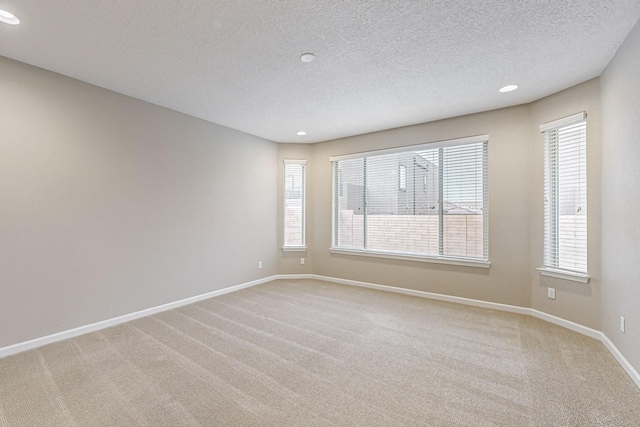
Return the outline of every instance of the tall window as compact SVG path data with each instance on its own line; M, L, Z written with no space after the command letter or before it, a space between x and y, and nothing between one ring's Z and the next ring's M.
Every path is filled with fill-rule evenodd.
M483 264L488 259L487 136L480 136L400 148L331 158L333 171L333 224L332 251L357 253L378 256L436 259Z
M544 268L540 269L543 274L556 272L587 279L587 180L586 167L586 113L580 113L575 115L539 126L545 137L545 175L544 186L545 190L544 243Z
M297 249L305 249L305 176L306 160L284 160L284 249L296 250Z

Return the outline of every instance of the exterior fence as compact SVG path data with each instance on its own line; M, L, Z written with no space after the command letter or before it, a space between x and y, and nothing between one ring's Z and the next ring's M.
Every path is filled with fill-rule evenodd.
M439 254L439 220L437 215L367 215L367 249L429 254ZM452 256L475 257L483 257L483 215L445 215L443 219L443 253ZM353 211L343 209L340 213L340 223L339 246L344 247L362 247L364 215L354 215Z

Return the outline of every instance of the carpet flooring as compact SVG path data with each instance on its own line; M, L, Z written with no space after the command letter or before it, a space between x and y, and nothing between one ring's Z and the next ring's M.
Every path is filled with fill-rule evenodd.
M0 426L640 426L640 391L600 342L532 317L311 280L287 280L260 285L5 358L0 359Z

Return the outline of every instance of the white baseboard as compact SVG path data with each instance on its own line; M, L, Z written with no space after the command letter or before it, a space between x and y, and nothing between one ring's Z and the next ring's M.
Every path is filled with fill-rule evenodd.
M12 355L52 343L64 340L117 325L126 322L176 308L210 298L265 283L275 280L279 276L270 276L265 278L252 281L229 287L169 303L101 321L42 337L0 348L0 358Z
M521 314L530 314L530 309L509 305L459 297L421 291L403 288L344 279L330 277L326 276L314 275L314 279L342 284L397 293L448 302L509 312Z
M316 279L317 276L316 276L312 274L281 274L283 275L279 275L273 276L274 280L301 280Z
M408 295L431 299L508 312L528 315L568 329L600 341L614 357L636 385L640 388L640 374L629 362L607 336L602 332L579 324L535 309L491 302L427 292L384 285L318 275L312 275L314 279L341 284L361 287ZM290 278L285 275L281 275L279 279L285 279Z
M267 277L169 303L113 318L16 344L0 348L0 358L12 355L45 345L103 329L150 315L176 308L203 300L276 280L302 280L315 279L340 284L360 287L454 303L531 316L557 325L601 341L604 345L640 389L640 375L611 341L604 333L553 315L529 308L472 299L371 283L311 274L282 274Z
M604 333L600 332L601 335L600 340L610 352L639 388L640 388L640 375L636 369L634 368L613 343Z
M598 340L600 340L603 335L602 332L596 330L579 324L553 315L533 309L529 309L531 316L562 327Z

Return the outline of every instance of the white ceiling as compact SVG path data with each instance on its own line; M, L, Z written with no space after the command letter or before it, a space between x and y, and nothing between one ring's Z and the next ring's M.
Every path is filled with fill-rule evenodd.
M600 75L640 16L640 0L342 0L0 0L0 9L11 11L23 21L18 27L0 23L0 54L90 83L277 142L316 142L529 102ZM521 89L504 95L497 90L506 84L518 84ZM299 55L312 51L318 58L312 63L301 63ZM295 136L298 130L308 131L307 137Z

